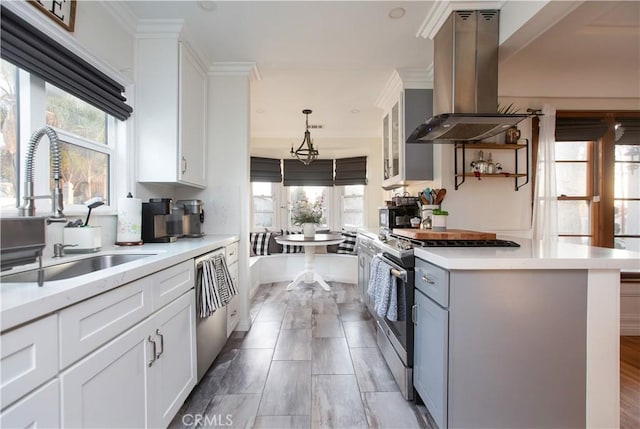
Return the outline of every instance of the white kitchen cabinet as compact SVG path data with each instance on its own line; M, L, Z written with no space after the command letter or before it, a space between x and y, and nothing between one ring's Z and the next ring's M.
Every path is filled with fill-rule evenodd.
M195 385L197 376L196 365L195 313L195 292L192 290L155 314L152 321L152 326L157 344L156 359L148 369L149 373L148 381L151 385L149 390L148 427L167 427Z
M136 143L138 150L138 182L175 183L201 188L206 187L205 166L206 158L207 80L206 69L190 46L175 33L162 34L141 32L137 39L136 86Z
M240 296L236 294L227 305L226 313L227 317L227 339L237 326L240 320L241 304ZM238 277L238 242L235 242L225 247L225 257L232 280L236 288L239 288Z
M0 427L17 429L18 428L55 428L60 427L60 402L59 381L56 378L20 400L7 409L3 410L0 416Z
M429 144L417 143L410 144L405 141L416 127L432 116L432 85L427 80L427 71L414 70L406 71L400 70L395 72L378 101L376 105L384 110L383 117L383 139L382 143L383 151L383 189L392 189L405 186L412 181L432 180L434 172L433 167L433 146Z
M62 397L62 427L166 427L195 385L196 381L195 350L195 294L193 289L108 343L62 373L60 377Z
M1 356L0 365L0 376L1 384L0 393L2 409L55 376L58 371L58 316L54 314L1 334L0 341Z

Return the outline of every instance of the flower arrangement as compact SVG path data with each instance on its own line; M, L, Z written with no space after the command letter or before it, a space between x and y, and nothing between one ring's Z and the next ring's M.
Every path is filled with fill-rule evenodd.
M317 199L315 203L311 204L305 196L302 199L295 202L292 208L292 220L294 225L300 225L307 223L320 224L323 219L322 198Z

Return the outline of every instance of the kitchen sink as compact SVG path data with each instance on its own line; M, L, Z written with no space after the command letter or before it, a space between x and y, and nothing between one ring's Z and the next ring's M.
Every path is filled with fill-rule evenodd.
M44 281L64 280L134 261L154 255L155 254L106 254L73 261L65 262L49 266L43 268L44 277ZM0 277L0 282L6 283L11 282L21 283L38 281L38 269L34 269L26 271L12 274L4 275Z

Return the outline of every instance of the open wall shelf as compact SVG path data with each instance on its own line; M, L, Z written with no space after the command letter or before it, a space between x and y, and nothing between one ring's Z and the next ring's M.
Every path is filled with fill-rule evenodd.
M456 191L465 181L467 177L478 178L510 178L514 179L514 189L517 191L529 182L529 139L521 139L526 143L522 144L469 143L465 142L455 143L454 163L455 189ZM483 150L512 150L514 153L514 172L509 172L504 171L497 173L479 173L467 171L466 149ZM518 150L525 149L526 159L524 172L520 172L520 167L518 161ZM460 151L462 169L459 172L458 159Z

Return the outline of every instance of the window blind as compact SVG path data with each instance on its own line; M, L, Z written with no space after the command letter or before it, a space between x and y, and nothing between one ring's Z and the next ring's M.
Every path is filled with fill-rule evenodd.
M282 182L281 163L281 159L275 159L256 157L251 157L250 162L250 182L265 182L278 183Z
M596 118L582 118L556 117L556 124L555 137L556 141L595 141L602 137L606 132L608 128L607 123L600 119Z
M316 160L307 166L296 159L286 159L284 162L284 186L333 186L333 160Z
M367 185L367 180L366 175L367 159L366 157L356 157L352 158L336 159L334 185Z
M615 121L621 125L615 132L615 144L624 145L636 145L640 144L640 118L622 118Z
M1 7L0 30L0 36L2 43L0 50L0 56L7 61L33 74L105 112L121 120L129 118L133 110L130 106L126 104L126 98L121 94L125 91L123 86L27 22L5 7Z

